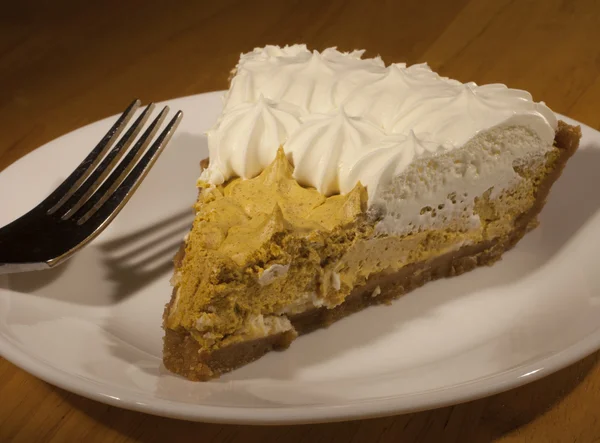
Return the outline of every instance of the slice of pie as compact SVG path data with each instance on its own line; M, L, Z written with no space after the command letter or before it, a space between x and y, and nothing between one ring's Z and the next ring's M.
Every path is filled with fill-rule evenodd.
M362 59L362 51L343 53L333 48L311 53L303 44L286 47L268 46L241 56L233 75L222 114L208 134L210 159L198 182L199 194L193 226L176 258L172 297L164 313L164 365L170 370L192 380L206 380L251 362L271 350L286 348L300 334L322 327L373 304L386 303L433 279L461 274L478 266L492 264L535 226L549 191L579 143L580 129L560 122L546 105L534 102L529 93L497 84L480 86L440 77L425 64L385 66L380 58Z

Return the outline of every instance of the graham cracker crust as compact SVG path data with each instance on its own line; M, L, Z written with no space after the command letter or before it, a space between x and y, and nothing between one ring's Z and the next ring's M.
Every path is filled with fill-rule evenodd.
M319 308L289 317L295 330L251 341L239 343L210 353L201 351L198 342L186 331L177 331L166 328L164 342L163 361L167 369L194 381L205 381L242 366L255 360L272 350L286 349L299 334L304 334L329 325L351 314L376 304L388 303L406 293L436 279L460 275L479 266L490 265L499 260L502 254L513 247L523 236L537 224L537 216L542 209L553 184L560 176L568 160L578 148L581 131L579 127L573 127L559 120L554 144L560 151L554 168L539 185L534 205L515 221L515 228L506 236L487 242L466 246L431 260L409 265L393 273L383 272L370 276L365 285L355 288L342 304L332 309ZM175 257L176 267L182 259L183 248ZM165 313L166 317L172 301L166 306ZM372 295L378 286L380 291L377 296ZM206 162L201 166L207 166Z

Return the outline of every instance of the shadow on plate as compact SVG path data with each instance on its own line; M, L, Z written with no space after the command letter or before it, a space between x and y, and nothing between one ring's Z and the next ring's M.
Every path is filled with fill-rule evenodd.
M105 269L105 279L116 284L112 292L112 300L118 302L147 285L160 278L166 278L173 270L173 257L182 243L184 235L188 232L193 220L193 213L192 209L186 209L160 222L130 234L100 244L99 248L102 252L102 259Z
M600 176L597 171L600 167L600 146L587 146L571 158L562 175L553 187L540 217L540 225L537 229L542 233L541 248L545 257L549 259L565 245L586 222L595 215L600 207Z

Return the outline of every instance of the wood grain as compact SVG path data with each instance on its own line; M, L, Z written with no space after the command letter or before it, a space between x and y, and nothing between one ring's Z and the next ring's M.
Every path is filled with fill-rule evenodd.
M305 42L318 50L335 44L342 49L366 47L371 55L380 53L386 61L428 62L443 74L465 81L500 82L528 90L557 110L600 130L600 5L598 1L512 0L320 1L183 1L179 2L127 1L83 2L77 0L45 2L5 2L0 11L0 170L35 148L60 135L101 118L117 113L135 95L148 102L225 88L228 72L241 52L269 43ZM159 418L106 406L54 388L0 359L0 442L132 442L161 442L171 438L179 442L334 442L341 441L364 442L426 441L439 442L600 442L600 356L596 353L570 367L530 385L478 401L416 414L335 424L269 427L207 425Z

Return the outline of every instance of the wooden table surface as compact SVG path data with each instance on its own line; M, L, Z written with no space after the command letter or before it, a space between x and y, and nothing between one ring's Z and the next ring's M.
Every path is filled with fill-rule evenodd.
M554 109L600 130L600 3L596 1L521 0L477 1L462 0L370 1L193 1L181 2L123 1L91 2L74 1L6 2L0 10L0 170L47 141L90 122L120 112L124 104L136 95L147 102L227 88L227 76L241 52L269 43L280 44L304 42L317 49L335 45L344 50L366 47L370 55L381 54L387 62L427 62L443 75L480 83L500 82L530 91L536 99L545 101ZM160 442L172 438L178 442L332 442L336 441L369 442L415 441L452 442L522 441L543 442L600 442L600 357L598 352L564 370L519 389L469 403L416 414L343 423L296 426L261 427L202 424L159 418L102 405L46 384L0 358L0 442L97 442Z

